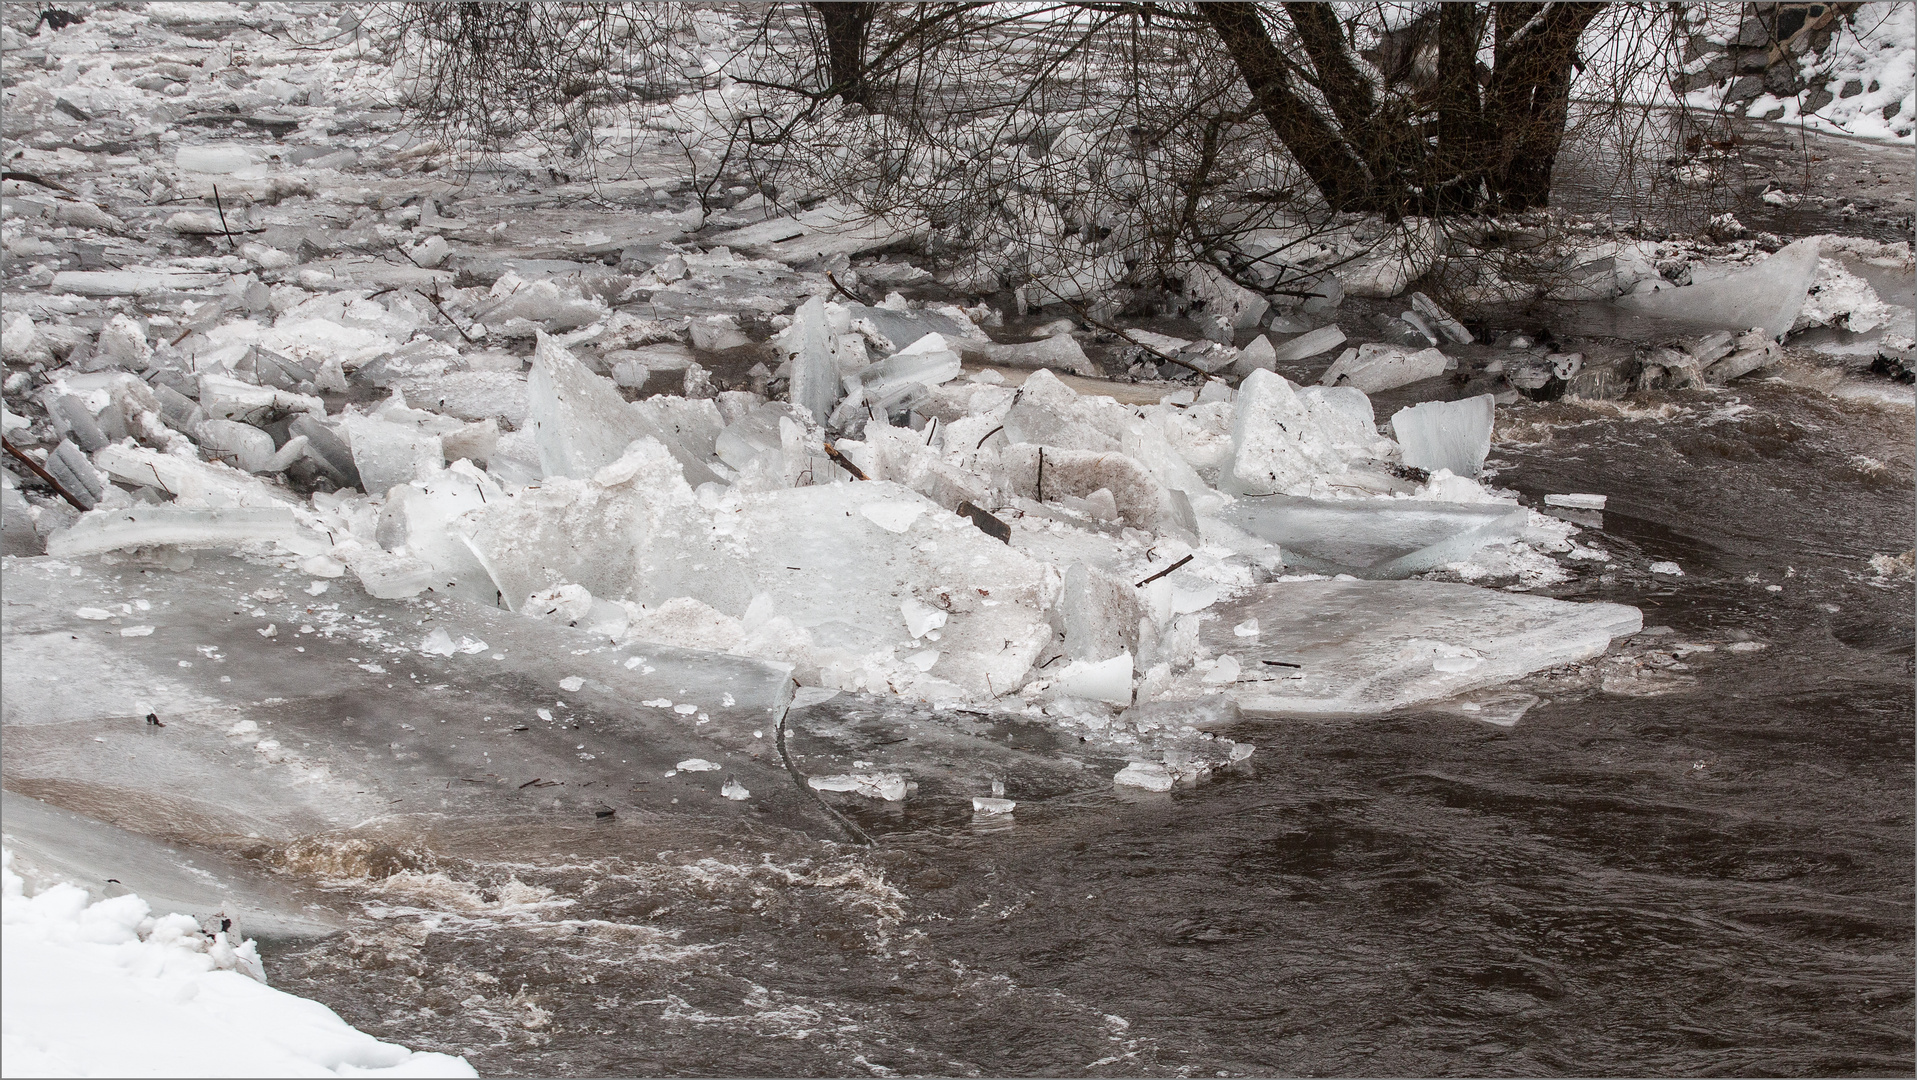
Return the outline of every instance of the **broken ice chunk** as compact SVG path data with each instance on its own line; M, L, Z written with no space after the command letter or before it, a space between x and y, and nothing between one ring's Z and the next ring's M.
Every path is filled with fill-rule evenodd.
M306 439L310 458L320 463L340 486L360 487L362 482L352 458L351 448L335 427L313 414L303 413L292 420L288 427L289 435Z
M550 618L569 625L575 625L590 616L594 600L589 590L575 583L564 583L551 588L539 590L528 594L519 609L522 614L537 618Z
M974 814L987 816L1013 813L1018 805L1015 801L999 797L973 797L972 802Z
M416 426L392 422L374 417L348 413L340 421L351 444L354 465L368 494L384 494L392 487L429 474L444 461L444 449L440 437L428 434Z
M1605 510L1608 496L1598 494L1573 494L1545 494L1544 503L1549 506L1589 510Z
M1269 302L1261 295L1240 285L1215 266L1202 262L1191 265L1184 278L1185 294L1188 299L1203 306L1206 313L1216 317L1225 327L1234 330L1256 327L1270 308Z
M1171 791L1175 779L1171 772L1162 764L1154 762L1131 762L1113 776L1113 783L1118 786L1134 787L1156 792Z
M92 464L69 439L63 439L47 457L44 467L65 490L72 494L90 509L99 503L105 492L105 486Z
M865 369L852 378L862 387L867 400L876 402L884 400L906 386L913 384L936 386L957 377L961 370L960 354L947 347L945 338L936 334L929 334L884 360Z
M4 330L0 330L0 358L10 363L29 365L36 363L50 363L53 358L49 344L39 336L31 318L22 312L5 319Z
M650 377L650 370L645 364L635 361L620 361L613 365L613 377L616 385L625 389L641 389Z
M1095 662L1073 661L1055 679L1054 690L1062 695L1099 701L1122 706L1130 706L1132 698L1133 657L1129 651L1105 660Z
M1206 647L1238 653L1251 677L1234 684L1232 692L1245 712L1263 715L1366 715L1442 699L1603 653L1611 640L1640 631L1643 617L1635 608L1605 603L1576 603L1442 582L1321 580L1268 584L1231 603L1201 633ZM1230 626L1248 617L1258 618L1270 651L1261 654L1230 634Z
M326 413L324 402L318 397L267 387L258 386L213 373L204 373L199 376L200 405L210 416L249 423L269 423L278 418L302 412L312 413L323 417Z
M1367 343L1341 355L1320 379L1321 384L1328 386L1342 385L1351 386L1370 394L1441 375L1446 369L1447 356L1435 347L1416 351L1383 343Z
M180 502L205 505L282 506L291 505L288 496L255 477L217 462L204 462L194 458L123 444L105 446L93 456L93 464L117 480L132 485L151 486L175 496Z
M933 310L901 310L886 306L872 306L855 303L844 307L849 325L862 332L882 354L891 354L931 334L953 341L983 337L970 320Z
M947 612L915 598L907 597L901 604L901 611L909 631L914 639L924 638L927 634L944 626L949 617Z
M1344 343L1347 337L1336 324L1312 330L1288 341L1274 350L1273 363L1294 363L1323 353Z
M538 337L527 385L529 403L528 424L537 440L540 462L545 475L584 478L620 457L629 443L645 435L644 425L610 381L594 374L565 349L542 333Z
M1268 370L1274 367L1276 360L1276 352L1269 337L1261 333L1245 346L1240 348L1232 370L1236 375L1247 375L1253 370L1262 368Z
M750 791L736 780L728 779L721 788L721 795L725 798L732 801L743 801L750 797Z
M739 328L736 315L722 314L692 319L689 325L694 347L702 351L715 352L752 344L751 339Z
M202 447L216 457L227 459L244 471L257 474L282 471L306 454L307 439L297 436L289 439L285 446L276 450L272 436L259 428L229 420L214 418L204 421L196 432Z
M92 453L107 445L110 441L99 425L92 410L76 395L61 395L48 402L48 413L54 424L57 432L70 438L85 452Z
M615 599L635 598L652 577L645 568L664 554L651 551L656 537L688 519L694 500L676 460L654 439L641 439L606 478L613 484L556 477L503 498L493 498L458 519L457 530L484 566L505 605L518 611L533 592L573 582L594 594Z
M1072 660L1092 661L1111 657L1122 651L1129 652L1137 648L1137 627L1144 612L1130 583L1082 562L1074 562L1066 569L1059 608L1065 631L1065 653Z
M1410 298L1414 309L1453 342L1460 344L1471 344L1475 338L1466 327L1422 292L1412 292Z
M1355 415L1330 398L1307 397L1285 378L1261 369L1248 376L1241 385L1233 407L1233 454L1229 472L1220 485L1241 494L1308 491L1314 482L1347 473L1351 459L1363 452L1346 441L1365 436L1354 424Z
M724 766L706 759L694 757L679 761L674 768L681 772L694 772L717 771Z
M1528 522L1528 510L1510 503L1464 504L1389 498L1331 500L1276 496L1240 500L1225 511L1226 522L1280 546L1287 565L1319 573L1345 574L1372 579L1397 579L1463 559L1485 544L1518 540Z
M309 555L323 553L329 546L324 538L298 525L291 507L236 507L202 508L170 504L140 504L117 510L95 510L80 516L71 527L49 535L46 548L51 556L78 556L122 549L167 545L183 547L233 547L250 542L271 541L291 552Z
M506 335L516 337L532 336L545 331L556 332L585 327L608 317L611 310L596 296L588 296L577 286L562 284L549 278L530 282L510 271L496 280L491 290L491 302L476 313L475 318L498 327Z
M991 364L1024 369L1056 369L1083 376L1095 376L1099 373L1076 340L1069 335L1055 335L1034 341L1019 343L996 343L988 341L969 341L964 343L966 350Z
M889 802L900 802L906 798L908 791L906 778L898 773L854 773L850 774L807 777L807 785L814 790L850 793Z
M1426 402L1400 410L1390 420L1394 435L1402 448L1404 464L1434 472L1445 468L1459 476L1477 476L1489 452L1495 411L1495 396L1481 395L1473 398L1446 402Z

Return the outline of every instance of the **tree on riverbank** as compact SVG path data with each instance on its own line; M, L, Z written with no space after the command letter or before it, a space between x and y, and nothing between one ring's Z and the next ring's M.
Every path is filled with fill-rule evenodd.
M620 113L680 139L708 207L741 185L800 207L824 198L931 223L935 251L1014 280L1070 271L1108 280L1205 259L1255 285L1244 266L1310 240L1313 224L1345 210L1398 219L1518 213L1549 206L1554 163L1567 132L1575 81L1622 108L1644 75L1673 57L1675 17L1660 6L1580 2L1348 7L1317 4L1087 2L1013 8L981 3L692 6L565 3L494 5L428 3L397 6L394 26L409 66L403 102L425 120L477 146L560 133L565 156L584 159Z

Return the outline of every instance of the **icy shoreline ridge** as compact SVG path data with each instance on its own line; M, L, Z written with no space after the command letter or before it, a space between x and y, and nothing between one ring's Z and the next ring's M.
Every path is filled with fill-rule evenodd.
M1571 529L1449 470L1476 472L1488 447L1492 401L1407 409L1392 426L1424 448L1411 456L1378 430L1366 393L1351 386L1300 387L1266 369L1200 404L1132 406L1078 392L1043 368L1014 388L991 372L965 377L947 336L931 330L901 346L856 329L847 308L814 297L780 340L796 370L836 391L799 406L736 390L711 398L659 396L632 403L555 338L537 329L521 427L512 433L412 406L398 388L384 401L330 415L317 398L296 402L306 445L366 486L299 498L269 479L200 457L143 403L145 383L124 373L70 374L47 391L55 416L101 428L93 454L62 454L66 469L92 477L98 505L45 537L52 557L130 551L165 563L196 547L256 553L313 575L316 590L347 571L374 597L446 596L564 625L601 650L655 642L774 662L804 686L901 696L939 704L995 701L1065 712L1224 694L1282 713L1285 688L1254 677L1264 652L1256 638L1236 641L1226 664L1206 634L1240 595L1296 570L1389 579L1464 563L1488 545L1548 582ZM200 371L200 406L236 385L244 371L211 362ZM1592 606L1539 600L1539 618L1575 621ZM1526 658L1520 647L1503 678L1585 655ZM900 304L886 326L904 338L921 314ZM1440 466L1426 483L1401 480L1401 463ZM1372 700L1355 690L1354 707L1410 705L1431 696ZM1312 677L1337 680L1346 661L1334 653ZM421 651L451 655L454 643L422 635ZM966 315L951 309L936 318L947 333ZM139 485L135 496L96 477Z
M147 903L133 893L90 902L86 891L69 884L51 884L29 896L9 850L0 850L0 960L4 1005L0 1010L0 1045L9 1075L58 1076L154 1075L471 1077L478 1074L462 1057L412 1051L359 1032L321 1004L270 988L251 940L234 944L223 930L208 933L194 917L177 914L150 914Z

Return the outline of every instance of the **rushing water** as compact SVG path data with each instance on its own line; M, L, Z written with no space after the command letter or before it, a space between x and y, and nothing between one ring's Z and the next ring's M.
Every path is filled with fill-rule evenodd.
M1912 586L1868 562L1913 544L1911 411L1842 401L1776 382L1721 392L1605 406L1523 405L1504 410L1496 481L1531 496L1562 490L1608 493L1610 508L1579 540L1612 556L1583 562L1558 594L1640 604L1649 629L1602 663L1537 676L1518 687L1542 700L1512 728L1433 711L1354 720L1265 722L1230 733L1260 747L1250 764L1191 791L1126 797L1103 784L1021 805L1011 821L866 823L880 838L872 848L832 843L822 821L717 829L658 814L568 830L503 831L475 821L434 834L430 866L339 886L365 913L345 935L268 950L275 984L320 999L377 1035L468 1055L484 1073L753 1075L966 1074L1908 1074L1912 1069ZM1647 572L1660 559L1679 562L1682 578Z

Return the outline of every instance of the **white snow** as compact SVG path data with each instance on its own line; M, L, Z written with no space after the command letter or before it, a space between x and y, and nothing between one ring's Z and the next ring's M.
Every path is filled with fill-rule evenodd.
M378 1040L349 1026L327 1007L268 987L253 941L231 942L223 931L208 936L190 915L150 913L147 903L131 894L91 902L84 889L55 883L29 895L8 851L0 852L0 998L0 1047L8 1076L324 1076L471 1077L478 1073L461 1057L421 1052Z

